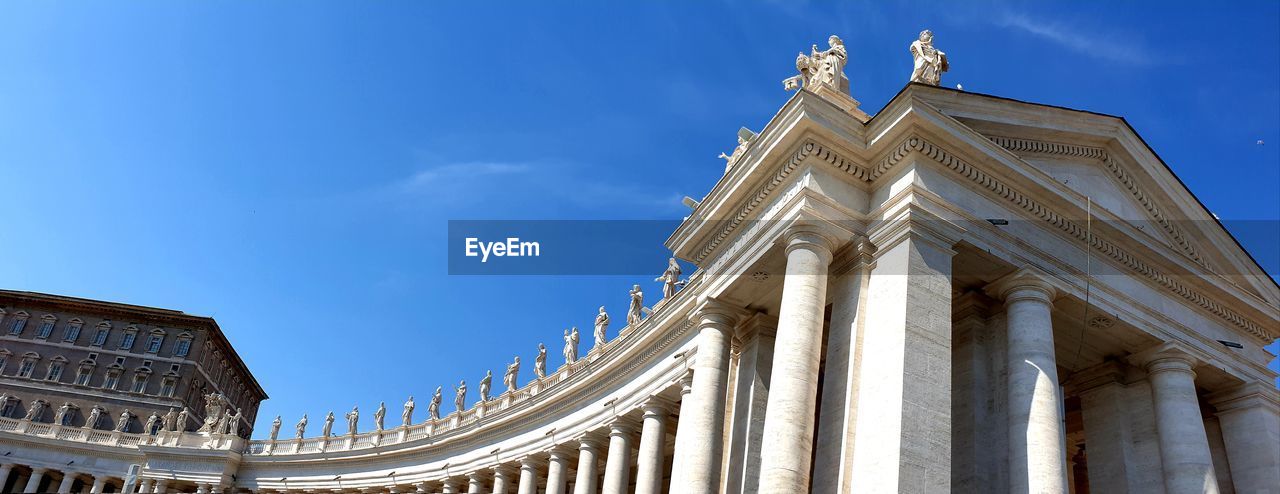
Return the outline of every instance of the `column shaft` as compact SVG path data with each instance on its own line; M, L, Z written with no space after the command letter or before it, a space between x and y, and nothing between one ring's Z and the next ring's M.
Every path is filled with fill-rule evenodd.
M1280 393L1265 383L1246 386L1216 395L1213 402L1216 407L1231 477L1237 492L1265 492L1269 489L1280 490L1280 443Z
M719 491L723 452L725 402L729 365L729 341L735 317L730 309L715 301L707 301L705 306L699 308L700 327L697 343L698 348L695 360L691 394L686 400L688 407L682 407L680 434L688 434L687 441L680 445L688 453L681 457L680 491L692 494L715 494ZM610 460L614 455L611 443ZM614 468L607 464L606 469Z
M574 494L598 494L598 482L599 476L598 469L600 444L595 438L589 437L580 438L579 455L575 485Z
M483 485L483 479L478 475L470 475L468 478L468 494L481 494L484 488Z
M508 494L511 471L510 467L503 465L494 468L493 494Z
M4 464L0 465L0 489L3 489L7 482L9 476L12 470L13 464L9 463Z
M105 487L107 480L105 476L99 476L95 477L92 485L90 489L90 494L98 494L102 493Z
M692 373L686 373L680 380L680 414L676 423L676 434L674 452L674 458L688 458L693 447L690 443L693 435L692 427L686 419L688 410L693 406L692 393ZM679 492L684 489L687 484L682 480L684 470L682 461L674 461L672 465L670 488L670 492Z
M1195 374L1192 369L1193 360L1179 355L1158 354L1145 363L1151 384L1165 482L1166 492L1173 494L1198 494L1219 492L1206 434L1194 383Z
M669 409L664 405L652 404L645 407L638 456L638 465L636 483L636 494L660 494L664 460L665 438L665 428Z
M786 267L774 354L774 359L764 427L760 479L760 492L782 494L808 491L822 341L824 308L826 304L827 273L831 259L830 242L816 233L797 232L789 235Z
M531 460L524 460L521 462L518 494L537 494L538 489L537 484L538 483L537 464Z
M46 469L42 468L33 468L30 476L22 492L30 493L35 492L40 492L39 487L40 483L43 478Z
M565 452L558 450L553 450L550 454L548 465L547 475L546 494L566 494L567 490L567 477L568 457Z
M609 448L606 463L606 470L604 478L603 494L627 494L627 488L629 483L631 436L633 430L629 424L617 423L611 426Z

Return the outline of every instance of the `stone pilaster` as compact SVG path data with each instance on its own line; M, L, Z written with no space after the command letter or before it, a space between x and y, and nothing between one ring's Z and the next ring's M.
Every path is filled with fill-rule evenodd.
M760 492L779 494L809 491L816 406L828 272L835 243L826 230L806 225L797 225L789 229L785 239L786 267L775 347L761 451Z
M1008 382L1010 491L1017 492L1064 493L1068 492L1062 406L1057 370L1051 317L1052 303L1057 294L1052 277L1034 268L1027 267L1018 270L991 284L987 289L991 295L1003 299L1007 319L1008 363Z
M741 343L736 376L733 421L730 431L727 476L725 480L725 492L736 494L754 493L758 491L761 448L768 395L769 381L773 363L773 353L777 323L776 319L762 313L758 313L739 327L735 337Z
M988 424L993 420L987 405L991 398L992 380L989 364L992 358L986 340L987 334L988 299L979 293L971 292L960 296L954 303L953 314L952 408L952 490L959 492L989 492L996 490L988 463L984 461L993 449Z
M1158 473L1153 477L1147 470L1161 471L1158 451L1144 454L1140 443L1154 441L1154 433L1145 432L1149 427L1138 426L1151 415L1150 404L1138 404L1134 400L1150 396L1144 385L1138 384L1139 390L1130 389L1125 383L1126 366L1119 362L1111 361L1077 372L1065 385L1070 393L1080 398L1088 463L1087 475L1090 489L1095 492L1118 493L1143 492L1163 489L1163 480Z
M1218 485L1195 387L1195 373L1192 369L1198 360L1180 344L1169 342L1131 358L1146 369L1151 384L1166 492L1174 494L1195 493L1219 493Z
M1280 391L1264 383L1248 383L1209 395L1209 401L1216 409L1230 472L1236 491L1240 493L1259 492L1280 492Z

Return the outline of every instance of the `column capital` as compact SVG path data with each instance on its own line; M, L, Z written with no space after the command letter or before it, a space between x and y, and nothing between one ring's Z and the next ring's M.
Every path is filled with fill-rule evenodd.
M652 396L638 407L642 412L643 416L647 417L651 415L658 415L665 418L676 408L676 403L666 398L659 396Z
M763 334L771 336L776 335L778 321L775 316L771 316L764 312L757 312L752 314L744 321L736 326L734 334L734 338L744 343L748 341L757 334Z
M550 448L547 452L549 461L558 459L562 461L568 461L571 456L578 448L573 447L566 444L559 444Z
M1169 371L1190 373L1194 377L1193 368L1200 363L1201 359L1186 345L1175 341L1169 341L1140 352L1129 357L1130 362L1143 368L1150 374Z
M697 305L690 314L692 319L701 326L711 325L720 326L727 331L731 330L741 320L750 313L746 310L721 301L712 297L703 296L698 299Z
M428 486L427 482L418 482L413 484L416 493L422 494L423 493L427 493L427 486Z
M1063 385L1069 394L1082 395L1112 384L1123 384L1126 372L1125 367L1122 363L1115 361L1108 361L1080 371L1071 376Z
M1228 413L1234 411L1258 407L1270 408L1274 410L1280 411L1280 390L1265 383L1249 382L1212 393L1207 397L1207 401L1214 406L1218 414Z
M847 233L824 221L820 222L802 219L798 219L788 227L783 235L782 240L785 253L789 254L795 250L800 249L812 251L822 257L825 263L830 263L837 246L843 244L840 240Z
M1037 268L1030 266L1025 266L988 284L985 289L986 293L995 298L1004 300L1006 303L1021 300L1039 300L1049 305L1057 297L1059 282L1052 276Z
M875 222L870 227L867 234L870 241L874 246L874 255L878 257L903 241L910 239L922 241L954 254L954 245L966 234L963 229L927 210L919 204L909 203L887 214L885 218Z
M597 432L587 432L575 438L579 445L579 450L591 450L598 451L604 448L607 444L607 437L604 436Z
M692 369L687 369L678 379L678 383L681 387L680 392L681 396L687 395L692 391L693 377L693 373Z
M504 464L499 464L492 467L492 472L495 477L500 476L508 476L513 475L518 472L518 467L514 465L506 463L502 463Z
M624 436L629 436L635 433L638 427L634 420L626 417L619 417L609 424L609 436L611 437L623 435Z
M521 469L531 468L532 469L539 469L545 466L547 462L538 457L531 454L523 457L519 460Z

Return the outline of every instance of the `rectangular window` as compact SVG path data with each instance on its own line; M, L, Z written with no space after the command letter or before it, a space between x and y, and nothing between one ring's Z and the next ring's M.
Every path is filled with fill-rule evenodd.
M36 361L28 359L23 361L19 369L18 377L24 377L29 378L34 370L35 362Z
M3 372L7 364L7 357L2 355L0 355L0 374L3 374Z
M137 393L144 393L147 381L147 377L144 375L135 376L132 389L132 392Z
M176 346L175 351L175 356L184 357L188 355L190 349L191 343L191 339L180 339Z
M36 337L42 339L47 338L51 333L55 322L46 320L42 322L37 332Z
M21 334L25 328L26 320L25 318L19 318L12 321L10 330L10 334L17 335Z
M124 365L126 358L124 357L116 357L115 364L120 366L124 366Z
M117 387L119 379L119 372L116 371L109 372L104 379L102 388L114 390Z
M160 391L160 395L164 397L172 397L174 392L175 384L173 378L167 378L162 381L162 386Z
M127 332L124 336L119 348L127 350L132 348L134 341L136 337L136 333L132 332Z
M78 339L78 337L81 331L81 324L72 323L67 325L64 331L63 340L69 342L73 342Z
M156 353L160 350L163 340L163 336L159 335L152 335L149 340L146 351L150 353Z
M51 381L60 381L63 370L63 364L59 362L51 364L46 380Z
M92 368L88 367L81 367L78 371L76 378L75 384L79 385L88 386L92 373Z
M17 403L13 400L9 400L9 401L1 405L0 406L0 417L12 418L15 411L17 407Z
M107 339L110 330L107 328L101 328L97 330L91 343L91 345L96 346L103 346Z

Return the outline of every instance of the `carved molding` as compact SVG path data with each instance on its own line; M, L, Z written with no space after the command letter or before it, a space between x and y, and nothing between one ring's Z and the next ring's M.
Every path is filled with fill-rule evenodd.
M1012 152L1019 152L1085 158L1099 161L1126 190L1145 208L1148 213L1172 239L1189 258L1201 266L1206 264L1184 233L1162 213L1160 206L1146 193L1139 187L1133 177L1103 148L1067 144L999 136L987 136L991 141Z

